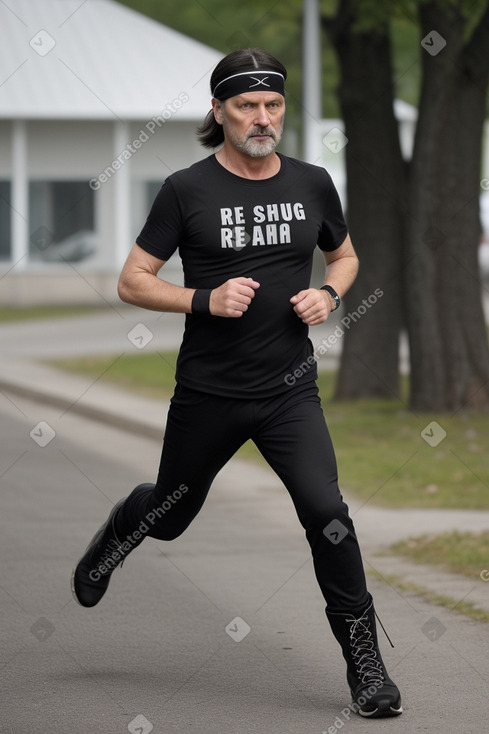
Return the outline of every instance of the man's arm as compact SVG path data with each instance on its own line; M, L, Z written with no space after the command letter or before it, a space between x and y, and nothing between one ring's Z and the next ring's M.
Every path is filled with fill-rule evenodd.
M177 286L157 277L158 273L166 261L158 259L144 250L139 245L135 244L130 252L121 272L118 283L118 294L122 301L144 308L157 311L179 313L190 313L192 300L195 290Z
M323 252L326 267L325 280L324 284L330 285L341 297L346 293L353 283L357 275L359 263L349 235L348 234L341 246L332 252ZM333 302L329 292L311 288L300 292L290 299L296 313L304 322L311 326L318 325L326 320L333 307Z
M177 286L159 278L158 273L166 261L158 259L136 244L129 254L118 281L118 294L122 301L151 310L176 313L191 313L195 289ZM219 287L212 290L209 305L211 315L236 318L241 316L248 308L259 284L250 278L238 277L227 281Z

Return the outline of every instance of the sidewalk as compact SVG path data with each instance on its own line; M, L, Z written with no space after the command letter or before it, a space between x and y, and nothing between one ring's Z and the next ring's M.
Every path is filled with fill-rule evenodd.
M160 443L80 416L15 396L15 406L4 399L0 407L0 428L3 437L0 458L2 510L0 514L0 553L2 558L0 660L2 691L0 698L0 730L6 734L86 734L90 732L160 734L332 734L390 734L425 731L431 734L480 734L485 728L488 669L486 627L408 593L401 593L376 578L368 580L378 612L395 646L392 650L379 629L381 649L390 674L401 688L405 713L400 719L370 722L352 714L341 653L324 617L324 602L315 581L307 543L287 494L272 474L252 464L233 459L217 477L205 507L184 536L170 543L147 539L116 573L102 602L94 609L83 609L74 602L69 589L71 567L114 501L153 471ZM32 424L42 420L57 430L54 439L42 449L29 436Z
M0 325L0 340L4 357L0 363L0 389L9 400L21 396L57 408L62 412L80 415L133 433L160 441L163 434L168 402L140 397L92 378L76 376L41 363L38 359L96 354L119 354L139 351L126 335L142 323L153 335L145 349L156 350L178 349L185 317L179 315L154 313L138 309L122 307L111 312L86 316ZM489 611L489 583L482 580L489 575L481 568L482 577L468 579L425 566L415 565L403 559L379 555L391 544L401 539L425 533L439 533L451 530L477 532L489 529L489 511L388 509L369 504L362 505L345 492L362 546L366 567L385 577L395 575L404 581L422 586L437 594L449 596L457 602L463 600ZM280 481L267 468L256 467L255 471L260 475L260 486L281 487ZM328 337L325 328L314 332L316 339ZM337 348L329 358L332 364L337 360Z
M168 404L135 396L100 381L61 372L37 361L47 357L52 339L58 356L80 354L127 349L127 332L139 321L109 317L0 327L0 378L3 448L1 457L2 501L0 549L3 558L0 591L4 620L0 660L4 701L0 707L0 729L7 734L67 734L143 732L158 734L358 734L428 731L432 734L478 734L485 729L488 672L487 627L378 579L392 574L442 594L488 609L489 582L466 579L379 554L396 540L426 532L489 529L488 512L385 509L347 496L367 568L377 573L368 581L379 613L396 647L392 650L379 629L381 649L389 671L401 688L405 713L399 719L372 722L351 714L343 661L324 619L324 603L315 582L307 543L282 484L269 469L233 458L217 477L205 507L187 534L169 544L148 539L114 576L109 594L95 610L80 609L71 598L69 581L72 564L123 487L132 486L155 472ZM42 420L57 431L55 440L41 449L28 434ZM167 348L176 335L141 319L155 332L159 350Z

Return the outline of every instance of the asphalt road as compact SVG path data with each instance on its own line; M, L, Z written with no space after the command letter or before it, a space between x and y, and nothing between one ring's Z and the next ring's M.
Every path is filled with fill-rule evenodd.
M69 584L72 565L112 505L138 482L153 479L159 456L159 444L60 410L14 398L0 401L2 448L0 455L1 653L0 731L10 734L123 734L127 732L166 734L307 734L425 732L432 734L475 734L487 730L487 696L489 673L489 639L487 627L371 580L370 587L395 649L379 634L386 664L403 693L405 712L399 719L371 722L351 715L343 660L328 627L305 540L286 493L260 470L233 460L218 477L204 509L184 536L170 544L147 540L114 575L109 591L100 605L92 610L81 609L72 599Z

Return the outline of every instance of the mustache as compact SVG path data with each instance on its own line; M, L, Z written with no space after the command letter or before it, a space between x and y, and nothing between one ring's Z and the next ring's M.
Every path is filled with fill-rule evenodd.
M276 134L274 129L269 127L265 128L257 128L249 132L247 136L247 139L259 135L266 135L270 136L273 140L276 140Z

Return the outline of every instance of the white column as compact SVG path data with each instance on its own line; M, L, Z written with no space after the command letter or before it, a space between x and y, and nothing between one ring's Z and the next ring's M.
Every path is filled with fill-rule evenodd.
M318 0L304 0L303 5L303 89L303 157L306 162L320 164L321 152L321 129L320 122L322 115L321 82L320 18Z
M122 159L124 161L114 177L114 214L115 220L114 225L115 251L115 269L120 270L133 243L130 241L131 233L131 203L130 194L131 172L131 161ZM130 126L128 122L114 121L114 161L123 151L129 142Z
M12 261L18 269L24 269L28 263L29 237L28 224L29 215L28 210L28 182L27 159L27 133L25 120L15 120L12 124L12 194L11 201L12 207L11 211Z

